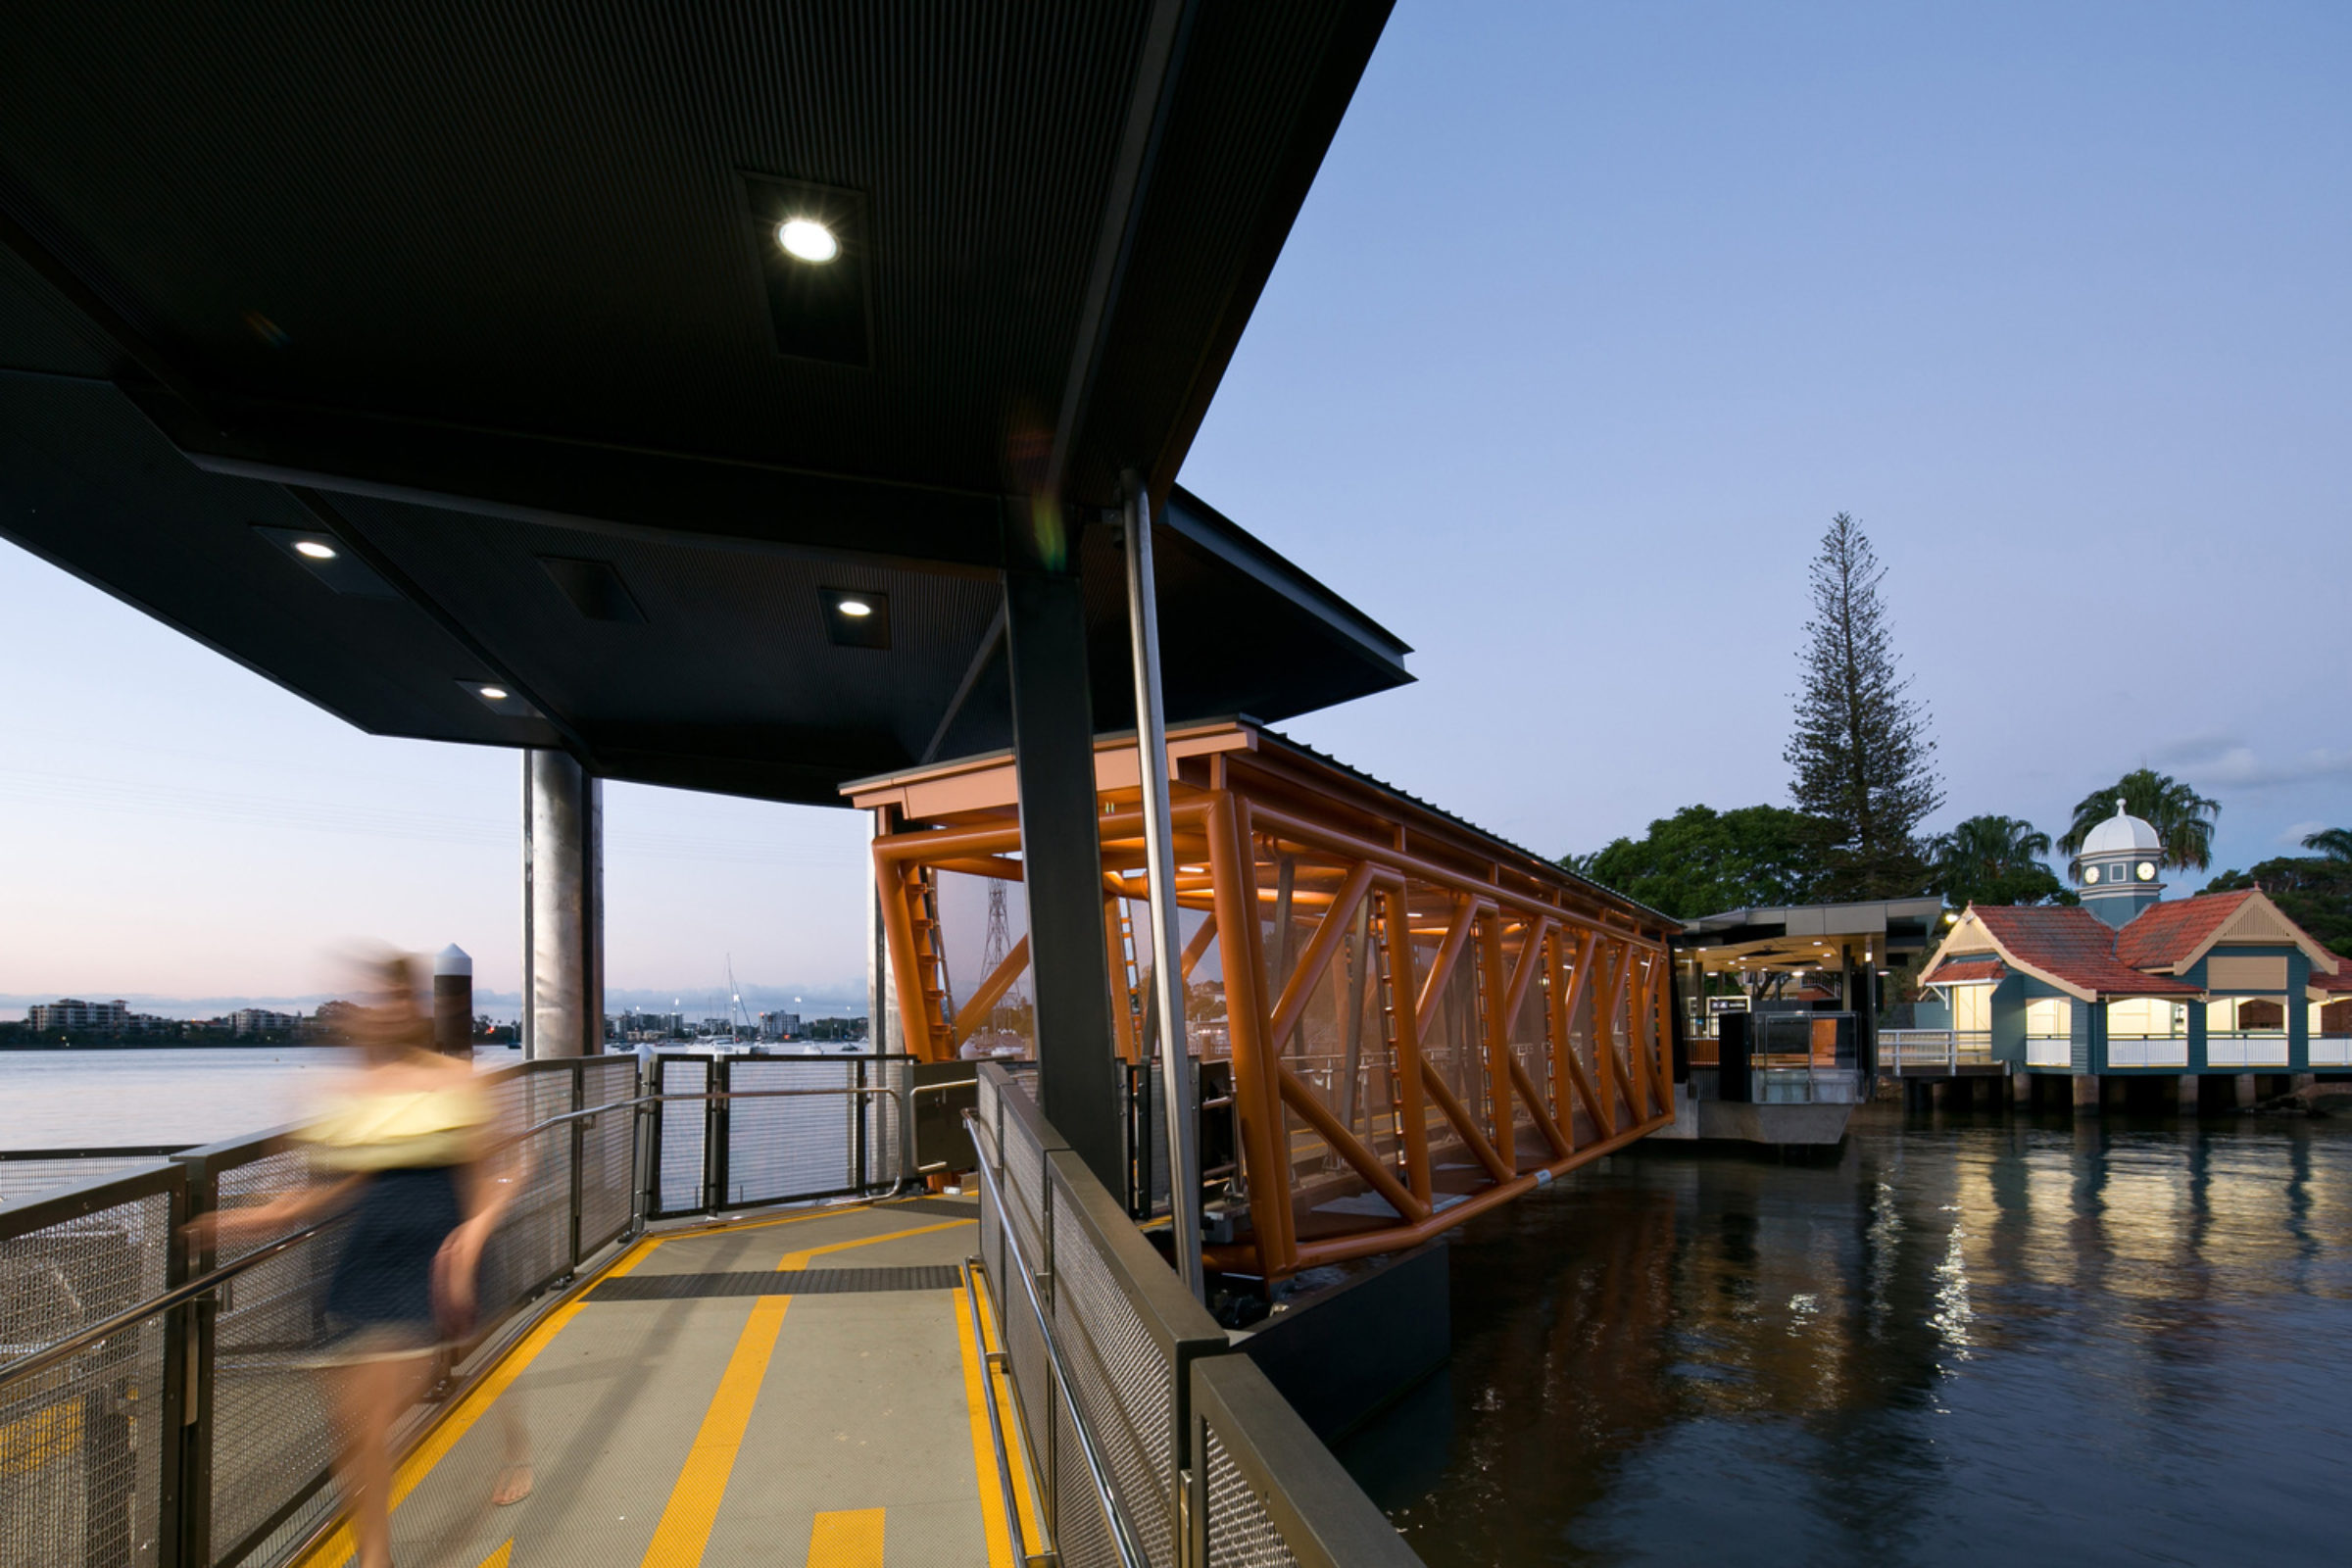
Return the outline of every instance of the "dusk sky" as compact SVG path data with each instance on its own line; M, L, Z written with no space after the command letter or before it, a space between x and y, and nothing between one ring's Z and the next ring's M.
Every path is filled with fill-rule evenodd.
M1930 827L1993 810L2059 832L2079 796L2144 762L2221 799L2216 869L2287 854L2315 826L2352 826L2346 585L2352 574L2352 8L2337 4L2049 6L1427 5L1396 11L1181 479L1413 645L1418 685L1288 725L1299 737L1547 855L1591 849L1688 804L1781 802L1808 560L1831 513L1856 514L1885 561L1897 647L1933 718L1950 802ZM512 753L371 738L24 554L1 545L0 997L300 997L332 985L334 952L354 938L470 949L485 990L518 981L518 763ZM721 976L843 1000L861 995L859 817L612 784L607 788L610 983L701 998Z

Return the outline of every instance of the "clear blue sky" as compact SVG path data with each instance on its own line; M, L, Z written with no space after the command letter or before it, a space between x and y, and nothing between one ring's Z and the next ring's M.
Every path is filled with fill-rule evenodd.
M1587 850L1684 805L1780 801L1807 559L1831 512L1860 515L1886 563L1899 647L1934 718L1954 817L1999 810L2058 831L2074 799L2144 761L2220 797L2222 865L2285 854L2312 825L2352 825L2352 637L2344 609L2352 553L2352 6L1438 5L1403 3L1395 18L1182 478L1415 645L1419 686L1298 722L1296 733L1535 848ZM504 754L369 739L20 554L0 546L0 716L10 740L0 756L0 994L302 995L327 983L334 944L358 936L473 949L488 989L516 980L516 763ZM728 952L747 983L857 989L860 824L851 815L612 788L609 961L615 986L710 990Z

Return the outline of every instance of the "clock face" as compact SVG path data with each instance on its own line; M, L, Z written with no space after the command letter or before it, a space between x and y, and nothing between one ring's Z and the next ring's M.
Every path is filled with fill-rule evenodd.
M2143 860L2136 864L2135 873L2137 879L2143 882L2152 881L2156 873L2156 868L2152 862Z
M2098 866L2093 865L2085 868L2083 878L2086 885L2092 885L2098 883L2101 876L2101 872Z

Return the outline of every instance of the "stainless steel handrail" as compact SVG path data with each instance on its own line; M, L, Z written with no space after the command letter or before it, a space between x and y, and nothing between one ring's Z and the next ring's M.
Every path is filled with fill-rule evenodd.
M986 1408L999 1477L1003 1507L1012 1550L1024 1565L1039 1560L1029 1554L1011 1472L1009 1455L991 1373L1006 1363L1004 1351L988 1349L983 1319L973 1276L985 1272L983 1261L975 1256L964 1259L966 1278L966 1303L971 1322L975 1351L981 1365L982 1398Z
M231 1263L220 1266L18 1360L0 1366L0 1388L38 1372L84 1348L210 1291L322 1230L330 1221L322 1221L263 1245Z
M1004 1244L1022 1290L1040 1329L1054 1378L1069 1416L1099 1500L1123 1568L1149 1568L1149 1559L1138 1544L1109 1481L1108 1472L1090 1424L1076 1401L1065 1356L1036 1292L1034 1276L1013 1225L1000 1224ZM982 1158L976 1165L997 1216L1008 1213L988 1161ZM965 1111L967 1125L980 1126L976 1113Z
M0 1365L0 1388L21 1380L68 1358L79 1350L213 1290L324 1229L330 1221L321 1221L265 1244L231 1263L215 1268L26 1356ZM809 1089L640 1096L551 1117L500 1140L494 1147L505 1148L559 1126L611 1112L669 1102L786 1097L899 1095L899 1091L887 1087L851 1086Z

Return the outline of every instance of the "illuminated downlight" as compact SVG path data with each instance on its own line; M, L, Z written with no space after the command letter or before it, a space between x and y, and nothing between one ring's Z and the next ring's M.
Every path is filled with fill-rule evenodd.
M852 598L846 598L838 602L837 608L842 614L854 617L862 618L870 615L873 608L863 600Z
M832 231L824 224L811 219L796 218L784 221L777 229L777 241L785 252L802 261L820 265L833 261L840 253L839 243Z
M485 700L494 702L506 700L510 694L505 688L493 685L486 685L479 688L479 695Z
M293 548L298 554L309 559L321 562L336 559L338 552L330 546L320 541L310 539L303 539L295 542Z

